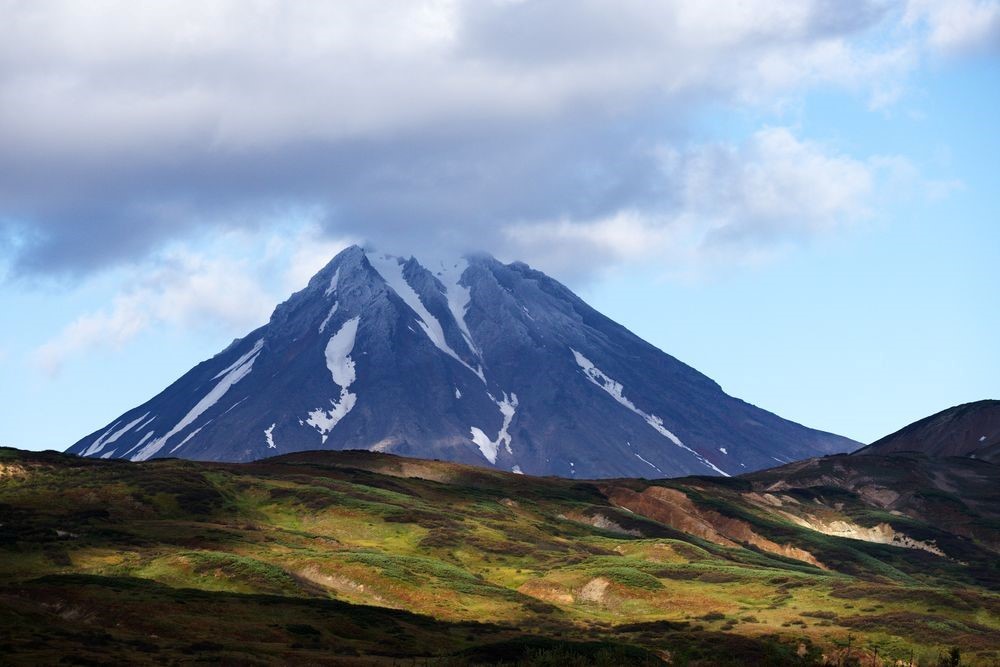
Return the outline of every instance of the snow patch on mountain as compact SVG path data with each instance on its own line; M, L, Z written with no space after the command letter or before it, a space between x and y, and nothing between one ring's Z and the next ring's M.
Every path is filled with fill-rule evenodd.
M181 448L191 440L206 426L211 422L211 420L202 426L197 428L189 434L177 445L172 448L169 453L173 453Z
M354 317L344 323L341 327L330 339L325 349L326 364L334 383L341 389L338 400L330 400L332 407L328 410L318 408L310 412L305 422L317 430L321 435L321 442L325 443L329 433L356 405L357 396L348 390L356 378L355 363L351 357L355 342L360 318Z
M239 367L245 364L251 357L255 357L260 351L263 345L264 340L261 337L254 345L252 349L239 358L229 366L211 378L214 380L219 378Z
M470 427L472 441L478 446L483 455L491 464L495 464L500 447L502 444L508 453L513 454L511 446L511 436L508 430L515 414L518 403L517 395L512 392L509 397L504 391L502 400L498 400L489 393L489 397L497 404L503 418L502 425L495 440L489 439L482 430L476 427Z
M206 411L218 402L230 388L249 374L262 348L263 337L256 342L251 351L242 356L223 373L216 375L213 379L223 376L219 382L168 432L163 436L154 440L142 448L131 458L135 461L147 460L165 446L170 438L187 427Z
M328 287L325 291L323 296L328 297L337 289L339 280L340 268L338 267L334 273Z
M125 458L133 451L140 447L148 440L154 435L154 431L149 431L132 447L123 453L121 458Z
M512 392L509 398L504 391L502 401L495 401L503 417L503 423L498 435L497 443L503 443L508 453L513 454L511 447L511 436L508 431L511 423L516 413L516 409L518 405L518 400L516 394Z
M277 423L272 423L268 428L264 430L264 433L268 448L271 449L276 449L276 445L273 438L273 431Z
M477 445L483 455L490 463L495 464L497 456L498 445L493 441L480 429L474 426L470 428L472 442Z
M116 422L105 434L91 445L82 455L85 456L90 456L99 452L105 447L115 442L123 435L145 419L150 414L147 412L140 417L130 422L117 431L111 432L114 427L121 422Z
M338 310L339 302L334 302L334 303L327 314L325 318L320 325L318 330L321 335L324 332L329 322L333 316Z
M235 403L223 413L223 417L226 413L227 414L249 398L250 397L244 397Z
M154 416L141 424L135 429L137 433L140 432L153 422L158 417Z
M638 459L649 466L653 468L662 474L663 471L657 466L640 455L639 453L635 452L631 442L626 440L626 445Z
M333 380L340 388L348 388L356 379L355 364L350 355L353 350L360 318L354 317L344 323L335 335L331 337L325 349L326 364Z
M98 445L102 445L107 436L114 431L115 428L121 423L121 419L118 419L109 426L105 430L97 439L91 446L91 448Z
M610 377L598 368L586 357L574 349L570 348L578 365L584 373L588 380L605 391L619 403L641 417L652 427L665 437L672 441L675 445L686 448L678 437L663 426L662 419L654 415L646 413L635 406L623 393L623 385Z
M644 463L645 463L659 472L662 473L662 471L660 468L643 457L640 454L633 452L638 459Z
M445 289L445 294L449 309L469 348L477 357L481 357L481 353L474 341L466 320L466 315L471 299L471 290L467 287L460 284L461 278L468 266L468 261L463 259L457 262L451 263L441 262L441 269L437 275Z
M369 255L368 260L389 286L411 309L418 317L417 323L435 346L440 350L457 361L480 378L485 384L486 380L481 368L474 368L462 359L446 341L443 329L439 321L428 311L417 293L406 280L403 274L403 265L398 258L388 255Z
M635 406L623 393L623 385L610 377L598 368L586 357L574 349L570 348L578 365L587 379L610 395L619 403L644 419L651 427L676 445L692 453L705 465L721 475L730 476L726 472L717 467L694 450L687 446L674 434L665 427L661 418L655 415L644 412Z

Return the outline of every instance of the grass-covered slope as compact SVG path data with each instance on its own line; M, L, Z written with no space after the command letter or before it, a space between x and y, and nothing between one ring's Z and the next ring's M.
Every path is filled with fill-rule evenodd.
M392 664L405 657L423 664L809 664L878 656L933 665L939 652L958 645L967 664L991 664L1000 654L1000 600L997 566L996 467L983 462L940 463L908 456L882 462L880 457L832 457L739 479L613 480L590 482L514 475L471 467L362 452L304 453L248 464L204 464L172 459L130 464L0 448L0 662L14 664L113 662L161 664L207 660L235 663Z

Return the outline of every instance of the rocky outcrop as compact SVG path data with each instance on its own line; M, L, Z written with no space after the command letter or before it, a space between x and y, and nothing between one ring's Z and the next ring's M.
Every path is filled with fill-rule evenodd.
M933 543L917 540L892 528L888 523L880 523L874 526L866 527L851 521L842 519L826 520L820 519L812 515L799 516L788 512L782 512L784 516L798 525L828 535L885 544L907 548L924 550L939 556L945 556L944 552Z
M747 521L725 516L715 511L700 508L681 490L657 486L651 486L639 491L621 486L607 485L602 487L602 491L611 502L620 507L649 518L675 529L723 546L752 545L766 552L802 561L823 569L827 568L809 552L789 544L779 544L755 532Z
M543 580L529 580L516 589L522 594L551 603L565 605L569 605L575 602L574 596L569 592L561 588Z
M639 529L627 529L605 515L600 513L591 514L589 515L581 513L558 514L558 518L585 524L604 530L621 535L628 535L642 538L643 534Z
M605 601L607 590L611 583L607 578L601 577L596 577L585 584L580 591L580 599L585 602L600 604Z

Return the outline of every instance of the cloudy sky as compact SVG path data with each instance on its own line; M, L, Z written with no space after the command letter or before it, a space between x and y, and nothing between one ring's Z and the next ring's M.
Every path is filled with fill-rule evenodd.
M341 0L335 3L225 0L190 2L0 0L0 445L61 449L159 391L191 366L266 320L271 309L347 243L358 242L418 258L485 249L504 260L523 259L567 283L602 311L720 382L727 391L790 418L866 441L955 403L1000 395L1000 278L1000 0L662 0Z

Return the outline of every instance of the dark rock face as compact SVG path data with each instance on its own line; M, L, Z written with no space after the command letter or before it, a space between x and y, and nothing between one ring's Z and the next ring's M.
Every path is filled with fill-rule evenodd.
M289 452L318 449L368 449L489 466L531 474L591 477L735 474L803 458L855 449L857 442L795 424L725 394L714 381L647 343L593 309L559 283L519 262L505 265L488 256L474 256L443 266L430 266L351 248L340 253L301 290L276 308L269 322L190 371L160 394L72 446L68 451L86 456L138 459L173 456L202 460L246 461Z
M1000 463L1000 400L984 400L956 406L922 419L859 450L856 454L869 455L882 455L903 452L918 452L931 457L964 456Z

